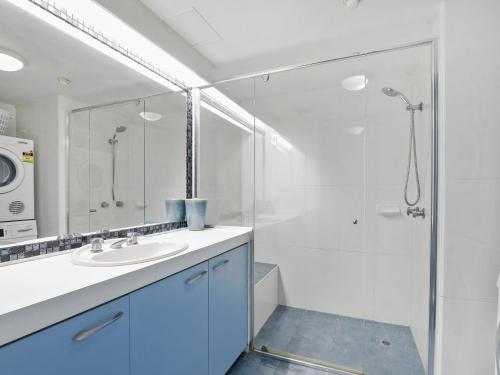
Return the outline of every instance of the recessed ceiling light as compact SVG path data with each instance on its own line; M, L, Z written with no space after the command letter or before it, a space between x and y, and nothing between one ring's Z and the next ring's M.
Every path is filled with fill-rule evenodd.
M18 71L22 69L25 65L23 60L20 56L13 52L4 49L0 49L0 70L10 72Z
M65 77L57 77L58 82L62 85L67 86L71 84L71 80Z
M357 8L360 2L360 0L343 0L343 4L349 9L353 9Z
M364 89L368 83L368 78L364 75L357 75L346 78L342 81L342 85L346 90L353 91L358 91Z
M154 112L141 112L139 113L140 117L141 117L147 121L155 122L156 121L160 120L162 117L162 115L158 113Z

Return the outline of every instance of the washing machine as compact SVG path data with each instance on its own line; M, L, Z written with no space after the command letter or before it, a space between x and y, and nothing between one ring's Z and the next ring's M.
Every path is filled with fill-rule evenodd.
M34 144L32 140L29 140L5 136L0 136L0 222L5 222L25 220L30 220L34 219Z

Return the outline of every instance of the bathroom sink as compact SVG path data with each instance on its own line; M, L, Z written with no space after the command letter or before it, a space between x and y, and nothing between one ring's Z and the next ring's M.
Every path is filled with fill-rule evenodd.
M187 249L188 243L178 243L141 238L138 244L132 245L124 245L120 248L112 249L111 245L120 239L106 240L102 246L103 252L91 253L91 245L86 245L76 250L72 254L71 259L72 263L79 265L100 267L98 266L115 266L126 265L145 262L173 256Z

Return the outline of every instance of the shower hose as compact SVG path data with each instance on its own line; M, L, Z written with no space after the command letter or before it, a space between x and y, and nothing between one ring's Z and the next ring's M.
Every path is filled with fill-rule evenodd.
M420 187L416 146L415 125L415 109L410 109L411 114L410 129L409 141L408 162L407 166L405 183L404 194L404 199L408 206L415 206L419 202L421 194ZM408 194L408 187L409 181L412 162L412 158L414 166L417 195L414 201L410 201Z

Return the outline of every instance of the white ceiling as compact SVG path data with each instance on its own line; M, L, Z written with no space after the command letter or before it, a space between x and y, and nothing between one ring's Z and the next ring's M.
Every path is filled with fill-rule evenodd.
M213 1L202 0L139 0L144 4L202 54L216 65L224 64L320 41L340 38L395 24L405 25L422 19L434 13L439 0L362 0L360 6L355 10L349 10L344 7L341 0L220 0Z
M26 66L19 72L0 72L0 101L15 105L55 95L63 95L87 104L98 104L148 95L167 91L164 87L126 67L99 52L81 43L5 1L0 1L0 47L14 51L26 60ZM61 86L56 79L60 76L67 77L72 81L69 86Z

